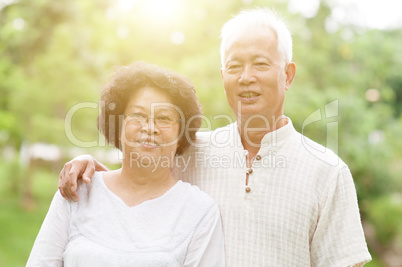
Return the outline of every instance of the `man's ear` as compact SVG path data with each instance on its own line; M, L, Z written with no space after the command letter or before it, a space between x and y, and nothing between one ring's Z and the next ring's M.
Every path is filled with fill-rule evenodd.
M220 70L221 77L222 83L223 81L223 66ZM225 96L226 94L226 88L224 88Z
M287 66L286 69L285 74L286 72L286 87L285 85L286 90L289 90L294 79L296 72L296 66L294 62L290 62Z

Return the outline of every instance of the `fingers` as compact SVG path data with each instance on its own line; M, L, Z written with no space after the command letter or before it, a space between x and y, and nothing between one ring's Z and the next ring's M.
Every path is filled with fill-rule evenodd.
M68 198L66 194L63 189L63 178L65 170L65 166L66 168L65 164L64 166L60 173L59 178L58 187L61 194L67 201L68 199Z
M79 198L77 193L78 183L78 179L82 177L84 182L88 184L95 172L95 163L91 155L81 155L66 163L63 168L60 174L59 181L59 189L62 196L67 200L71 199L77 202Z
M72 198L71 185L71 181L69 175L72 165L72 163L71 162L67 162L60 173L58 186L61 194L65 199L69 200L70 199L74 199Z
M93 162L94 162L96 171L109 171L108 168L94 158L92 158Z
M85 165L86 164L81 162L78 160L74 159L69 163L71 166L66 174L66 183L64 188L63 188L67 195L74 201L78 201L79 198L77 193L78 183L78 179L81 178L81 174Z
M90 164L89 162L82 176L84 182L88 184L90 183L90 179L91 179L95 172L95 165L93 161L91 160Z

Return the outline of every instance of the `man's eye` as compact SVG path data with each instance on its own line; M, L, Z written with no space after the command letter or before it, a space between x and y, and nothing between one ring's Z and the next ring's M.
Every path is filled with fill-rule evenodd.
M240 68L240 65L231 65L227 68L232 69L236 69Z
M234 65L229 65L227 68L227 72L230 73L234 73L232 74L239 72L241 70L242 66L238 64L232 64Z

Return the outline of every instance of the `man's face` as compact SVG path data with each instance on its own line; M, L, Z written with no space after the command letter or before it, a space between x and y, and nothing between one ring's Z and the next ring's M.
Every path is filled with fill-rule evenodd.
M288 75L287 71L287 67L277 51L277 35L271 30L267 31L257 30L238 36L229 46L224 57L224 65L221 70L221 75L228 102L238 120L240 115L242 119L248 119L254 115L263 116L269 120L274 119L274 122L283 112L283 107L286 90L290 87L294 74Z

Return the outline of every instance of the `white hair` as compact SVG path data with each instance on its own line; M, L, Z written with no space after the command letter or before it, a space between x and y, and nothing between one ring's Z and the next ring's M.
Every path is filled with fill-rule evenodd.
M272 29L276 33L278 42L277 46L278 52L287 65L292 59L292 39L291 34L281 17L272 9L266 7L264 8L258 8L242 11L224 24L221 31L221 45L220 49L221 61L222 66L224 66L225 54L232 43L235 39L248 33L252 32L252 30L258 28L264 30Z

